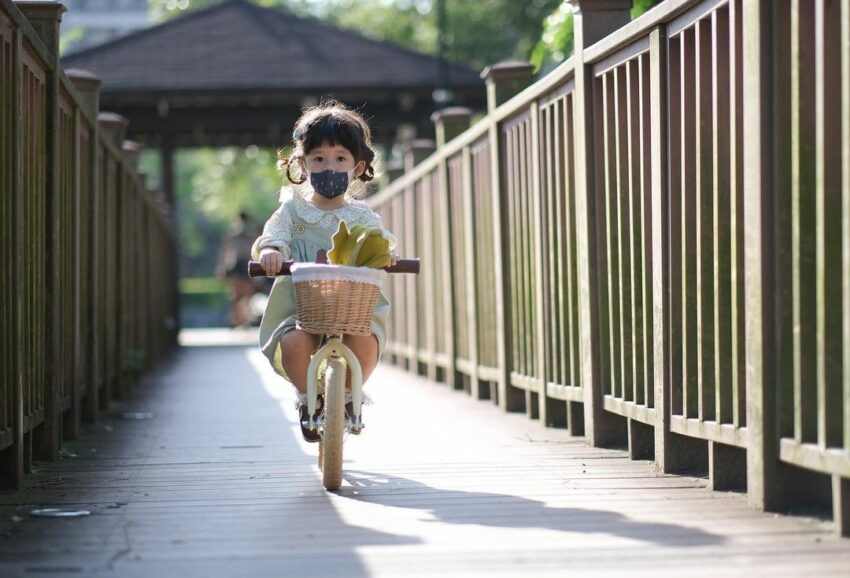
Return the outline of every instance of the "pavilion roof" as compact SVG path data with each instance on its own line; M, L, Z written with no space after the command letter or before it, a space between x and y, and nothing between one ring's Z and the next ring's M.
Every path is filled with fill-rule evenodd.
M391 43L370 39L352 31L341 29L311 18L304 18L280 9L263 8L242 0L227 0L221 3L162 24L65 56L62 60L63 67L88 69L103 78L103 93L130 92L263 90L314 91L377 88L394 89L437 87L437 57L412 51ZM478 72L463 65L447 63L447 75L449 88L484 87Z

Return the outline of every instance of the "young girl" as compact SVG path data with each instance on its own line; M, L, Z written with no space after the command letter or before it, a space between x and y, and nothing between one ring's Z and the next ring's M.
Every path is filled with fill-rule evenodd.
M292 259L298 262L315 262L319 249L330 250L340 221L345 221L348 227L359 224L383 228L381 218L362 201L354 200L354 196L374 175L375 154L371 147L371 131L361 115L335 100L329 100L306 110L298 120L293 131L294 150L290 158L280 156L278 166L297 187L281 189L281 205L267 221L262 234L252 245L252 258L260 261L265 271L278 271L284 260ZM279 276L275 280L260 327L260 347L277 373L294 384L298 392L299 416L304 439L309 442L319 442L318 433L307 428L309 420L306 402L307 370L311 355L319 348L321 337L296 328L294 288L290 276ZM391 305L381 292L373 318L370 336L345 335L342 340L357 356L362 367L364 383L374 369L385 348L386 322ZM391 264L396 262L394 236L385 231L385 236L390 240ZM352 411L349 392L346 399L347 414ZM319 397L317 415L324 401ZM295 179L292 172L293 167L297 171Z

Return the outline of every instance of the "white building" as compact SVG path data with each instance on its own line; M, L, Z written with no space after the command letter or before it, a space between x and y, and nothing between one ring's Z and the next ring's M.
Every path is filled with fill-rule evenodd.
M64 53L76 51L105 42L118 36L122 36L137 30L149 27L151 23L149 12L148 0L62 0L68 11L62 16L62 33L65 38Z

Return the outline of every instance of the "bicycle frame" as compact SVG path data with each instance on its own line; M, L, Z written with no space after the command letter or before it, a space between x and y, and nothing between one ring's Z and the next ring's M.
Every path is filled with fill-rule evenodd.
M362 396L362 368L355 354L343 342L339 336L331 336L328 342L314 354L308 366L307 380L307 394L309 422L310 429L315 429L321 425L314 420L319 384L318 371L321 364L325 359L338 358L344 359L351 376L351 387L353 411L352 422L349 429L353 432L359 432L363 426L360 420Z
M345 360L347 369L351 373L353 412L352 423L348 425L348 431L355 433L360 432L363 426L361 419L362 387L362 368L356 356L343 342L340 335L326 335L330 340L314 354L308 366L307 397L308 402L309 426L312 431L323 424L317 423L313 417L315 413L319 385L318 380L318 369L324 359L340 358ZM291 267L295 261L284 261L280 270L274 273L267 273L263 268L260 262L252 261L248 265L249 277L287 275L291 274ZM396 264L383 269L390 273L419 273L420 263L418 259L399 259ZM327 263L327 255L325 250L320 250L317 254L316 263Z

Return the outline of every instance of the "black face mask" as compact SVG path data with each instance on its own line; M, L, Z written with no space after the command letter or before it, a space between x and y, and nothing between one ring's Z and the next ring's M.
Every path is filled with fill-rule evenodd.
M310 184L316 192L328 199L332 199L344 194L348 187L351 176L353 176L354 168L350 171L336 171L330 169L320 172L309 172Z

